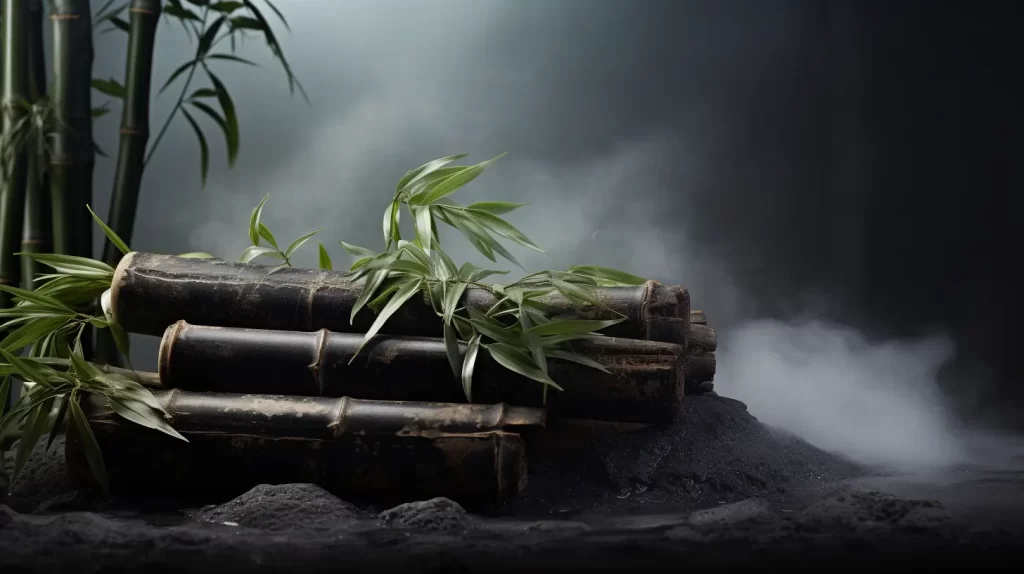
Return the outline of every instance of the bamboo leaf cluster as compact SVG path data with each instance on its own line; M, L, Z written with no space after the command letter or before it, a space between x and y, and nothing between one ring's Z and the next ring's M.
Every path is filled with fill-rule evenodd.
M606 306L596 295L598 286L642 284L645 279L625 272L598 266L576 266L564 271L547 270L533 273L508 284L485 283L484 278L509 273L504 270L481 269L467 262L458 267L440 246L439 222L460 232L482 255L495 262L497 255L522 268L510 251L502 244L503 240L543 253L542 249L502 216L527 204L491 200L459 206L450 196L478 177L502 155L471 166L451 166L465 154L436 159L406 173L400 180L382 219L385 250L379 253L341 241L342 247L356 259L349 270L352 280L363 281L363 289L352 310L351 321L364 306L378 314L365 336L364 346L402 305L421 293L443 323L445 344L452 370L468 401L472 401L473 370L482 347L503 367L542 384L545 399L549 388L562 389L548 374L547 359L557 358L604 370L602 365L572 351L572 341L599 335L600 330L626 319ZM605 320L588 320L556 316L554 308L543 301L556 293L580 307L596 306L620 318ZM498 301L484 313L461 305L463 296L469 286L490 290ZM403 239L399 224L403 209L414 222L415 236L410 240Z
M5 397L14 376L32 386L7 412L0 411L0 437L13 435L20 428L20 440L7 484L10 489L42 435L49 434L47 448L64 424L71 439L65 445L80 444L94 477L105 491L108 487L102 455L78 402L84 393L102 396L113 411L128 421L163 432L178 439L186 440L166 422L161 406L130 370L112 369L86 360L82 340L87 328L107 329L121 354L129 356L129 341L127 335L114 319L109 308L109 293L115 269L101 261L72 255L19 253L52 269L52 273L41 275L34 280L41 285L31 291L1 284L0 289L12 298L14 306L0 310L0 332L7 333L0 341L0 385ZM130 248L89 208L91 215L113 244L126 254ZM99 315L95 311L95 300L101 300ZM0 474L7 474L6 465L0 465Z

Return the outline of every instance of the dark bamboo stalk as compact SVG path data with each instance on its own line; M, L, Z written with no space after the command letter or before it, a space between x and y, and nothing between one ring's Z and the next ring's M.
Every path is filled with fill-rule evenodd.
M161 0L132 0L129 8L130 18L129 44L125 82L126 94L123 107L117 168L107 224L126 242L131 242L144 167L145 152L149 136L149 111L151 88L152 65L156 31L161 11ZM103 259L110 265L115 267L123 255L108 239L104 244Z
M305 331L314 331L324 328L338 332L365 332L376 318L369 309L361 310L350 325L350 313L363 285L351 282L341 271L286 268L269 273L271 267L206 259L196 259L146 253L134 253L122 259L117 269L112 288L112 302L115 316L129 332L158 335L177 320L208 325ZM649 282L641 286L603 288L599 295L606 305L626 316L628 320L604 330L605 334L617 337L683 343L689 321L689 296L686 288ZM414 298L390 318L384 328L384 333L425 336L440 336L441 323L426 300ZM579 310L563 297L554 295L545 301L572 314L611 318L615 316L595 307ZM486 289L469 288L461 304L486 311L496 300Z
M316 396L341 396L393 400L465 402L461 384L454 379L442 339L406 336L377 336L364 347L351 365L349 361L362 342L362 335L349 333L280 331L194 326L182 321L167 329L162 341L158 360L161 383L167 388L224 392L248 392ZM607 372L557 359L548 360L549 374L565 391L549 393L548 400L553 415L608 420L661 423L673 419L683 398L683 348L676 344L601 337L587 342L577 342L574 348L606 366ZM497 364L486 351L479 354L474 374L473 399L477 402L540 406L544 397L540 385Z
M38 140L46 136L33 129L28 151L28 170L26 190L24 232L22 240L21 251L25 253L52 253L52 220L46 156L44 142ZM42 0L30 0L29 51L29 77L30 99L33 106L39 106L47 98L45 57L43 27L43 9ZM22 288L32 289L36 286L32 281L40 272L39 264L31 258L21 257Z
M53 36L51 97L55 122L50 161L50 187L53 223L54 252L92 257L92 221L84 205L91 203L93 170L95 161L95 154L92 133L91 102L91 84L93 57L92 26L89 0L49 0Z
M25 139L31 126L25 120L29 113L29 83L30 13L28 0L2 0L3 13L4 41L2 47L3 71L0 105L4 119L3 129L4 145L0 155L0 240L0 283L8 285L20 285L20 264L15 254L19 249L22 236L25 211L25 198L28 169L28 151L25 145ZM10 306L10 296L5 292L0 294L0 307Z
M168 412L175 428L188 439L187 443L124 421L112 413L103 400L90 397L83 405L104 457L113 492L130 492L200 488L205 491L249 487L264 483L313 482L341 495L365 495L413 497L447 496L456 500L494 500L514 496L526 486L525 445L517 434L496 430L516 422L536 423L541 411L519 409L520 417L508 406L398 404L370 401L156 391L156 397ZM68 462L76 475L88 481L90 474L76 447L70 449Z

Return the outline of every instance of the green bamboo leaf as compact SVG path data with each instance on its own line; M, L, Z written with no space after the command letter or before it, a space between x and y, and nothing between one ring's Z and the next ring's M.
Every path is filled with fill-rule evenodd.
M75 439L80 442L83 449L83 453L96 481L105 493L109 495L109 481L102 453L85 415L78 403L74 394L68 397L69 405L69 429Z
M502 366L514 372L559 390L564 390L538 367L531 357L518 348L500 343L494 343L486 346L492 357Z
M72 274L76 272L89 271L95 271L106 274L110 274L114 272L114 268L103 262L83 257L59 254L27 253L15 253L15 255L29 258L54 268L63 273ZM65 272L60 270L65 268Z
M264 196L264 197L252 212L250 217L249 232L249 237L253 246L257 246L259 243L260 220L263 208L269 198L269 194Z
M87 203L86 207L93 219L101 229L108 240L124 254L128 254L131 251L127 245L102 219L98 217Z
M222 15L215 20L205 31L200 38L197 48L197 58L205 58L213 44L220 29L227 20L227 15Z
M100 107L98 108L93 108L90 113L90 114L93 119L97 119L106 115L112 111L109 107Z
M106 80L98 79L93 79L91 82L92 87L97 90L106 95L120 99L124 99L126 91L124 86L112 78Z
M10 374L5 374L2 381L0 384L0 418L2 418L6 411L8 403L11 399L11 389Z
M284 254L286 259L290 257L295 251L311 238L322 231L322 229L319 229L308 233L302 236L297 239L285 250Z
M481 235L479 230L468 225L464 219L459 219L451 216L450 221L453 226L460 231L475 248L488 259L493 262L496 260L491 245L495 242L486 234ZM447 213L442 208L439 213Z
M266 20L259 9L255 6L251 0L243 0L244 5L258 22L258 30L262 31L266 42L272 53L280 62L282 67L285 72L289 85L289 89L293 93L297 88L308 104L309 102L308 96L292 70L276 37L273 32L272 28Z
M272 10L288 31L291 30L289 25L287 21L279 9L269 0L265 0L265 2L271 10Z
M447 178L433 189L425 194L421 202L423 204L431 204L453 193L470 182L478 176L489 166L506 154L502 154L493 158L480 163Z
M363 290L360 294L353 306L350 316L350 324L354 324L354 319L358 311L365 305L388 276L388 272L384 269L379 271L371 271L367 276L365 281Z
M461 379L463 367L459 344L456 332L450 323L445 323L443 331L446 354L456 380Z
M552 278L551 283L558 292L575 304L580 305L590 304L606 310L610 310L602 301L598 299L592 291L574 284L564 281L560 279Z
M13 354L5 348L0 347L0 353L4 358L17 372L26 382L33 382L45 386L49 385L49 379L54 370L44 365L38 365L33 359L24 359Z
M498 201L484 201L482 202L476 202L466 206L466 209L473 210L484 211L496 215L507 213L519 208L530 205L527 203L518 203Z
M261 24L257 19L247 16L237 16L231 18L231 28L234 30L238 29L243 30L263 31Z
M276 239L276 238L269 229L264 223L260 222L259 225L259 236L266 240L270 245L279 250L280 248Z
M0 290L8 293L22 300L33 303L40 306L51 310L58 311L70 312L71 310L58 300L51 297L35 291L29 291L9 285L0 284Z
M158 431L186 442L190 442L175 430L163 417L148 406L136 400L114 396L108 398L111 406L115 413L133 423Z
M172 2L163 8L163 13L169 16L172 16L181 20L189 20L199 22L203 22L203 19L192 11L184 7L178 3L174 3Z
M319 268L325 270L332 270L333 268L331 260L329 254L326 249L322 242L319 245Z
M227 145L228 155L228 163L229 167L233 166L238 155L240 143L239 126L234 104L230 95L226 87L214 73L207 68L206 71L217 92L217 97L223 113L224 123L223 127Z
M624 321L626 319L605 320L559 319L542 325L538 325L530 328L527 333L533 336L568 335L590 333Z
M518 243L544 254L544 251L527 237L522 232L502 218L487 211L466 208L464 213L473 216L478 224L493 231L498 234Z
M443 312L443 319L445 324L449 324L468 285L467 283L460 281L451 287L445 294L442 306Z
M200 149L201 184L204 188L208 177L210 155L208 143L201 128L193 116L183 107L180 109L196 136L199 143Z
M10 484L13 485L42 435L45 432L55 397L50 397L41 403L31 415L30 420L23 426L24 432L20 441L19 447L16 453L14 467L10 479Z
M469 154L457 154L430 161L406 173L399 182L396 188L396 192L402 192L421 179L442 168L452 162L467 156Z
M416 230L416 236L419 240L425 251L429 252L431 248L432 232L432 225L433 218L431 214L430 206L426 206L413 210L415 216Z
M48 317L30 322L7 334L0 343L0 348L14 352L18 352L25 347L33 344L54 330L59 328L68 320L63 317Z
M262 255L270 255L278 252L274 247L253 245L246 248L239 258L239 262L244 263L249 263L254 259Z
M130 357L130 344L128 335L120 324L113 320L113 316L108 314L107 316L108 326L116 347L119 353L126 358Z
M586 265L568 267L568 271L575 274L584 275L608 282L615 285L642 285L647 281L643 278L623 271L605 267Z
M593 368L601 371L607 373L609 372L606 366L586 356L580 354L558 349L550 349L545 351L546 355L551 358L559 359L572 362Z
M428 174L424 174L415 181L407 186L401 193L411 205L421 205L423 198L443 181L456 174L464 171L469 168L466 166L451 166L440 168Z
M215 98L217 94L215 90L208 88L201 88L196 90L189 96L188 100L194 99L211 98Z
M230 54L210 54L206 56L206 60L221 60L232 61L254 67L259 67L259 65L253 61Z
M351 255L357 257L374 257L378 254L367 248L358 246L341 241L339 241L340 245Z
M152 394L149 390L144 387L138 382L116 373L101 373L96 376L96 380L108 385L111 389L113 395L123 399L130 399L138 402L159 413L165 413L163 407Z
M430 274L429 269L419 262L405 259L399 259L393 258L380 259L372 261L363 267L367 271L384 269L385 270L395 272L403 272L412 273L421 276L425 276Z
M171 86L175 80L183 74L199 64L201 60L199 57L188 61L182 64L172 72L158 92L158 94L162 94L165 90Z
M229 14L236 11L244 6L243 2L236 1L228 1L223 1L215 2L209 6L211 10L226 14Z
M410 242L402 240L398 240L398 251L411 256L425 268L428 269L432 268L434 265L429 255L415 242Z
M385 213L385 218L384 227L386 235L386 248L390 248L391 245L401 240L401 234L399 225L401 216L400 207L400 203L392 203L387 209Z
M420 290L423 280L418 278L406 281L396 292L390 301L381 311L372 325L365 335L363 341L349 362L350 365L361 350L377 333L391 316L407 301Z
M472 402L472 383L474 370L480 347L481 335L477 334L468 341L464 360L462 364L461 376L460 377L467 402Z
M502 343L514 346L520 346L524 343L519 335L508 330L503 324L492 317L487 316L470 307L467 311L469 315L469 321L478 331L496 341Z
M59 408L48 437L44 452L48 452L49 449L57 435L61 425L66 417L68 411L69 397L65 396L61 399Z
M130 24L122 18L112 16L106 20L114 27L111 29L118 29L129 34L130 30Z
M372 301L368 302L366 306L375 313L379 313L387 303L392 295L401 287L401 281L393 282L383 289L379 293Z
M216 259L216 256L208 253L202 252L189 252L182 254L178 255L178 257L185 258L210 259Z

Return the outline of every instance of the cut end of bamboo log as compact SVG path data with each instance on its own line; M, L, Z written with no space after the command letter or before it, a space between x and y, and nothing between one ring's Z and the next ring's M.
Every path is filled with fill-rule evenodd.
M705 312L702 310L691 310L690 315L690 325L707 325L707 318Z
M130 252L122 257L115 269L110 289L110 296L111 312L115 322L122 325L126 315L120 295L121 287L125 280L126 275L133 264L137 252Z

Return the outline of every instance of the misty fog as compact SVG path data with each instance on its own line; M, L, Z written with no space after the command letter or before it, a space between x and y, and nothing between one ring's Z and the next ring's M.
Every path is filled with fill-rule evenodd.
M238 52L263 67L217 66L236 99L243 144L236 168L227 170L220 133L206 125L214 154L207 188L200 186L198 147L186 123L176 120L145 176L133 249L174 253L199 250L233 259L247 244L248 214L264 194L271 194L263 219L278 237L289 240L317 227L336 264L347 260L338 239L375 248L381 245L380 217L397 180L409 169L433 158L464 152L477 162L507 151L508 155L455 197L465 202L487 198L531 203L508 218L551 255L513 249L527 269L560 268L574 264L606 265L690 288L694 307L705 310L721 341L715 390L743 401L762 420L860 461L896 466L950 464L966 457L948 402L935 377L956 352L954 341L940 327L915 338L865 336L857 322L835 322L852 314L835 276L858 273L835 267L829 200L831 179L820 121L833 80L825 71L828 20L812 1L642 2L583 0L483 1L291 0L279 2L293 30L278 27L286 53L312 101L289 95L285 78L260 40L248 41ZM158 33L154 79L159 85L192 50L181 28L165 21ZM123 75L124 35L115 32L97 37L96 77ZM96 211L107 212L113 161L101 158L97 167ZM116 150L116 113L96 125L97 142L104 150ZM137 368L154 366L156 340L139 337L133 353ZM483 263L458 235L441 232L454 258ZM173 86L155 102L153 124L158 126L177 94ZM315 265L315 243L310 243L298 264Z

